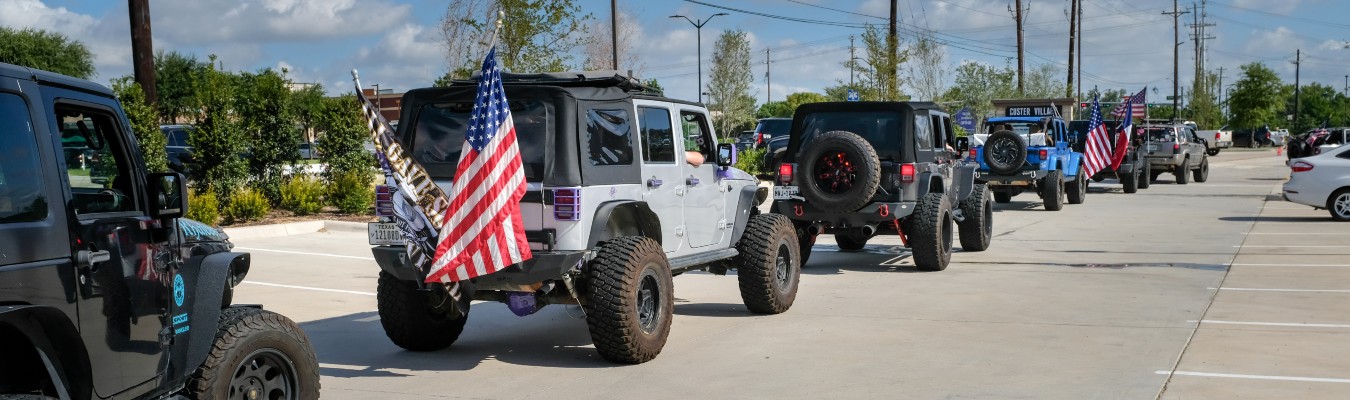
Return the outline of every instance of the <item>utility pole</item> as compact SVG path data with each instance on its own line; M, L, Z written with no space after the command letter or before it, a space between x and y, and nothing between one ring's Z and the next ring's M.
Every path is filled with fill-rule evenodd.
M1299 80L1301 65L1301 49L1296 49L1296 59L1294 63L1296 67L1295 94L1294 114L1291 126L1296 128L1298 122L1300 110L1300 95L1301 90Z
M1071 96L1074 88L1074 71L1075 41L1077 32L1076 28L1077 24L1077 17L1079 4L1079 0L1070 0L1071 6L1070 16L1069 39L1068 62L1067 76L1066 97Z
M1180 90L1179 83L1179 47L1182 43L1179 39L1179 16L1188 12L1179 11L1178 7L1177 0L1173 0L1174 8L1172 12L1163 12L1162 15L1171 15L1174 19L1174 59L1173 88L1173 95L1174 117L1179 113Z
M881 100L898 100L899 93L898 82L898 61L896 58L898 51L897 20L898 8L898 0L891 0L888 43L888 56L887 54L888 65L887 90L889 93L885 94Z
M1190 25L1193 30L1191 37L1194 46L1195 56L1195 79L1192 92L1192 97L1197 93L1209 93L1205 64L1206 54L1206 41L1215 37L1207 35L1206 28L1216 25L1207 22L1207 14L1203 8L1196 8L1193 3L1192 8L1193 23ZM1202 6L1206 1L1202 0Z
M1217 91L1218 103L1221 111L1221 115L1226 121L1226 112L1222 111L1226 109L1224 102L1224 92L1223 79L1225 68L1223 67L1219 67L1218 84Z
M1077 9L1077 17L1078 23L1076 27L1076 37L1078 38L1076 46L1077 54L1077 66L1078 64L1076 81L1078 82L1077 97L1079 99L1083 99L1082 88L1082 72L1083 68L1082 55L1083 31L1082 26L1084 7L1080 0Z
M684 18L696 28L697 44L697 51L696 55L698 64L698 90L695 95L698 96L698 102L703 103L703 98L704 88L702 84L702 78L703 76L701 64L701 28L714 17L730 15L726 13L716 13L703 20L694 20L682 15L673 15L668 18Z
M850 42L850 58L849 62L850 74L849 88L854 90L854 77L856 66L855 59L856 61L855 51L856 49L854 45L854 36L850 34L849 38Z
M770 53L771 49L765 48L766 56L766 71L765 75L766 83L766 103L770 102L772 101L771 90L771 74L770 76L771 66Z
M1024 96L1024 48L1023 25L1023 13L1022 0L1016 0L1015 6L1017 10L1009 10L1013 15L1015 20L1017 41L1017 56L1018 60L1017 75L1017 91L1019 96Z
M133 68L135 80L141 87L148 103L153 104L157 103L157 90L156 86L151 29L151 21L148 0L128 0L132 46Z
M611 0L611 22L612 44L612 67L615 71L619 71L619 47L617 21L618 17L616 0Z

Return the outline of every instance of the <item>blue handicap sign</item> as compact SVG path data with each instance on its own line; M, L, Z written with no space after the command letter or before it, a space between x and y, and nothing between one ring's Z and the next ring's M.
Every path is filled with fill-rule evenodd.
M963 108L957 112L954 119L956 120L957 124L968 132L974 132L976 128L976 121L973 112L968 108Z
M860 97L857 91L852 89L849 89L847 93L847 101L855 102L860 101Z

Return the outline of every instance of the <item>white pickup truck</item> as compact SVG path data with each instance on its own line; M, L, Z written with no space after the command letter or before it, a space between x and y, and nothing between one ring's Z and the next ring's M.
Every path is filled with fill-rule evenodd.
M1212 156L1217 155L1221 149L1228 148L1234 144L1232 138L1233 132L1225 126L1217 130L1199 130L1196 132L1199 137L1204 139L1208 142L1207 155Z

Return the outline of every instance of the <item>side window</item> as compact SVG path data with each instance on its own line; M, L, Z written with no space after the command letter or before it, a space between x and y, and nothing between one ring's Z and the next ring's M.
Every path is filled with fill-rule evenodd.
M36 141L30 116L30 111L21 97L12 94L0 93L0 143L5 143L0 149L0 224L42 221L46 219L48 214L48 204L45 193Z
M592 166L630 165L633 163L632 144L632 126L628 111L621 109L591 109L586 112L587 119L586 126L589 159Z
M685 151L696 151L702 154L706 158L711 157L714 146L706 119L702 113L687 111L681 111L681 122L684 133Z
M675 163L675 149L673 131L670 111L663 108L639 107L639 120L643 144L642 151L643 161L650 163Z
M918 149L927 149L932 148L934 142L929 120L928 116L916 115L914 133L916 138Z
M946 125L942 123L943 118L939 115L934 115L930 116L933 135L933 147L936 149L941 149L945 147L946 143L947 132L945 129Z
M57 104L56 109L57 124L61 131L61 143L68 160L78 158L82 163L67 163L66 175L72 191L74 207L77 214L110 213L134 211L138 208L134 199L135 192L131 177L132 166L120 134L120 128L111 113L79 107Z

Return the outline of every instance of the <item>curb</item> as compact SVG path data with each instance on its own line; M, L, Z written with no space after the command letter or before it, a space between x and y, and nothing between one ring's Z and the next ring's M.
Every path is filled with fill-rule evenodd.
M232 239L260 239L289 236L322 232L340 232L363 233L367 230L366 223L342 221L320 220L316 221L307 221L279 224L253 226L234 228L225 228L224 232Z

